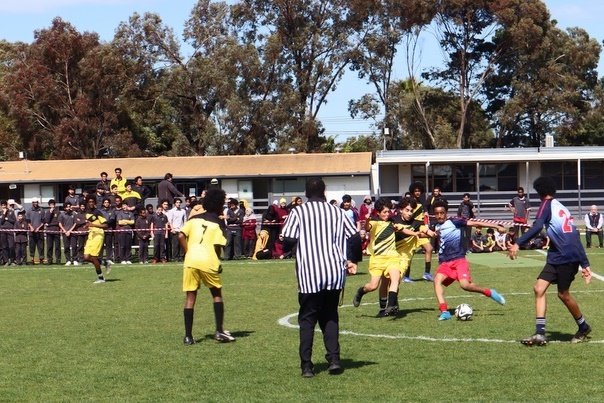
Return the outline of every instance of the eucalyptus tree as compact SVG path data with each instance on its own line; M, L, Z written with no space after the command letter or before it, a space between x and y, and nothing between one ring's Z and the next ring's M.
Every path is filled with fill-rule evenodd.
M380 133L384 133L384 128L389 128L389 135L384 138L387 148L398 148L402 132L398 130L398 123L391 112L391 86L396 69L400 71L409 66L402 66L399 60L397 65L397 56L403 44L415 41L425 26L433 19L437 1L431 0L372 0L351 3L351 7L361 28L365 31L364 39L352 54L352 61L350 69L357 72L359 79L364 80L373 86L375 92L362 95L359 99L351 100L349 104L349 110L353 118L359 116L365 119L373 119ZM434 148L434 140L432 134L429 130L426 134L428 139L432 139L430 148ZM377 116L384 113L384 118L380 121ZM413 71L407 71L411 75Z
M513 10L501 10L497 15L503 27L495 37L494 42L506 48L485 84L486 109L494 123L498 147L539 146L543 144L546 135L555 135L557 145L580 145L586 139L578 140L585 118L593 107L597 81L597 67L601 46L582 29L574 28L563 31L556 27L543 3L537 0L523 1L522 6Z
M328 100L328 95L335 90L350 61L350 54L362 40L363 32L358 30L358 23L350 9L350 2L345 0L243 0L233 6L234 21L239 29L239 36L244 43L254 46L258 51L261 64L263 85L270 90L270 98L276 104L275 113L279 120L275 122L280 129L276 136L275 150L283 151L291 147L303 152L320 151L325 141L317 115L322 107Z
M118 60L110 58L111 50L105 45L100 43L97 33L80 33L70 24L56 17L49 28L35 31L33 44L16 44L14 55L3 76L2 87L5 94L5 104L14 125L21 137L30 158L95 158L103 155L116 135L122 131L122 138L129 137L127 131L119 130L119 111L114 101L121 90L121 71Z

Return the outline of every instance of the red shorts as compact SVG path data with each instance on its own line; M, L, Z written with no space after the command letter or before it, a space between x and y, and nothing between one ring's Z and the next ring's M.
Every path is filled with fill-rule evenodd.
M469 269L469 263L465 257L454 260L446 262L440 264L437 270L436 274L442 273L447 277L443 282L443 286L448 286L457 280L458 281L461 279L465 279L471 282L471 277Z

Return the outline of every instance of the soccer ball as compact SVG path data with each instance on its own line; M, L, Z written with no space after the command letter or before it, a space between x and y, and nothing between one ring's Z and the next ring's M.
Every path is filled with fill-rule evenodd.
M473 308L468 304L463 303L463 304L458 305L455 310L455 315L458 320L466 321L471 319L473 315Z

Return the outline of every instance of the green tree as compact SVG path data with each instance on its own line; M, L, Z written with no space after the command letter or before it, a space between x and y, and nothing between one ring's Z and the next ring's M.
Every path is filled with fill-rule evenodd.
M393 119L390 109L391 84L395 67L396 59L399 49L404 42L409 43L415 40L425 25L429 24L434 15L435 1L419 0L373 0L353 2L351 7L361 25L364 35L359 47L352 53L350 70L358 72L359 79L364 80L375 87L375 94L365 94L358 99L349 101L349 110L352 117L361 116L365 119L373 119L380 133L384 133L383 128L389 128L391 134L385 139L387 148L396 148L392 141L398 136L396 132L398 126ZM385 117L380 122L377 117L383 111Z
M355 48L359 34L349 9L349 2L342 0L277 0L268 2L263 0L245 0L232 7L236 24L240 29L240 37L245 43L256 47L265 72L263 85L275 91L280 126L276 141L276 151L282 151L294 146L298 151L309 152L321 150L324 139L321 125L317 118L319 110L327 101L329 93L335 89L343 74L350 60L350 52Z
M555 135L559 145L575 145L585 116L589 114L597 81L596 69L601 49L600 45L583 30L574 28L565 32L557 28L549 19L549 13L542 2L536 0L522 3L515 13L502 11L498 16L504 28L497 33L494 42L505 45L506 50L500 57L493 75L487 80L485 93L488 100L487 110L495 124L498 147L541 146L547 134Z
M395 133L397 133L392 140L394 145L398 149L413 149L456 148L457 134L457 126L459 121L458 108L458 99L455 94L446 92L439 88L434 88L416 84L414 90L407 80L394 82L392 86L391 105L392 119L396 122ZM492 145L494 138L490 128L490 123L485 113L477 102L471 102L468 107L468 113L470 118L465 126L462 148L484 148ZM435 135L433 139L426 136L425 125L429 126L431 132ZM422 105L422 109L418 108L418 103Z
M94 158L104 155L112 140L118 134L130 144L129 133L120 129L118 123L119 109L116 104L116 98L120 92L120 72L119 59L111 57L111 49L106 45L100 44L96 33L78 33L74 27L58 18L54 18L51 28L35 31L34 41L31 45L17 44L15 55L3 79L3 87L6 94L8 112L27 147L28 155L32 158ZM136 155L136 146L130 145L130 153Z

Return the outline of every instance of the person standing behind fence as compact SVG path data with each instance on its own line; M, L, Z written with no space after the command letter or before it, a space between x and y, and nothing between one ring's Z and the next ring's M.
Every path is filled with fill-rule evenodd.
M166 244L168 229L168 217L164 213L163 206L162 204L158 204L155 212L152 217L152 234L154 250L154 256L153 263L167 263Z
M184 208L181 208L182 203L181 199L178 198L174 200L174 207L169 210L167 214L170 232L169 233L169 237L171 245L172 255L172 261L178 262L179 261L183 261L184 254L180 244L178 234L186 220L186 212Z
M57 207L54 199L50 199L48 202L49 208L45 213L44 220L46 227L45 231L46 233L46 259L47 257L46 263L49 265L61 263L61 237L60 230L58 225L59 217L61 213ZM54 261L53 258L53 251L54 253Z
M299 309L298 320L300 328L299 352L302 377L309 378L314 377L312 357L313 340L317 321L323 334L329 374L339 374L343 371L340 360L339 327L338 304L345 281L346 273L355 274L358 261L362 260L360 240L356 227L346 216L343 210L327 203L325 196L325 184L321 178L309 178L306 183L306 195L309 201L291 210L282 230L285 240L285 252L290 251L297 239L296 263Z
M2 230L0 233L0 244L2 260L4 266L15 265L14 246L14 239L15 235L13 231L17 219L13 210L9 208L6 200L2 200L0 203L0 229Z
M514 196L510 201L508 205L513 214L513 222L515 223L516 233L520 237L523 233L525 228L528 221L530 209L530 202L527 196L525 195L523 187L519 187L517 190L517 196Z
M242 232L242 236L244 244L243 253L246 258L252 258L254 253L255 246L257 237L256 232L256 226L257 222L255 214L251 208L247 208L245 211L245 214L242 226L243 228Z
M133 212L127 210L122 208L122 209L116 211L117 233L119 249L119 255L121 259L121 264L132 264L131 260L132 252L132 241L133 237L132 230L135 224L135 218Z
M76 264L76 248L77 242L76 235L72 234L72 232L75 228L76 225L71 203L65 203L63 213L59 217L58 225L62 232L64 253L66 260L65 266L71 266L72 264Z
M149 242L151 230L151 217L147 217L147 210L143 207L139 209L135 224L136 234L135 233L138 243L138 255L140 264L146 264L148 261L148 256Z
M15 235L15 239L14 250L15 260L12 264L22 265L26 263L27 257L27 240L28 236L27 234L28 226L25 220L25 214L22 210L17 213L17 220L14 225Z
M364 222L370 220L374 212L374 204L372 200L370 195L366 195L363 202L359 210L359 216L361 223L361 227L365 226L364 225Z
M227 260L237 260L241 259L243 242L242 235L242 226L245 215L243 209L239 207L239 202L235 199L230 199L226 213L226 236L227 242L225 248L224 258Z
M111 206L110 198L105 197L102 202L102 207L100 211L106 221L107 227L105 231L104 242L104 250L105 258L109 264L113 264L115 260L115 232L113 232L116 227L116 213L115 208Z
M39 198L35 197L32 200L32 206L26 213L26 220L29 226L29 244L31 260L32 264L34 264L42 262L44 258L44 235L42 231L44 224L43 220L44 216L44 211L39 206ZM37 248L39 260L35 260L35 254Z
M88 235L87 231L88 229L88 223L86 215L86 199L82 199L78 207L74 212L74 217L76 225L74 231L76 232L75 236L76 242L76 254L74 257L74 265L78 265L83 263L84 259L84 250Z
M457 216L464 219L469 220L475 218L474 210L474 206L470 198L470 193L464 193L462 202L460 204L457 211ZM464 238L463 238L465 250L470 251L471 237L472 236L471 227L466 226L463 230Z

